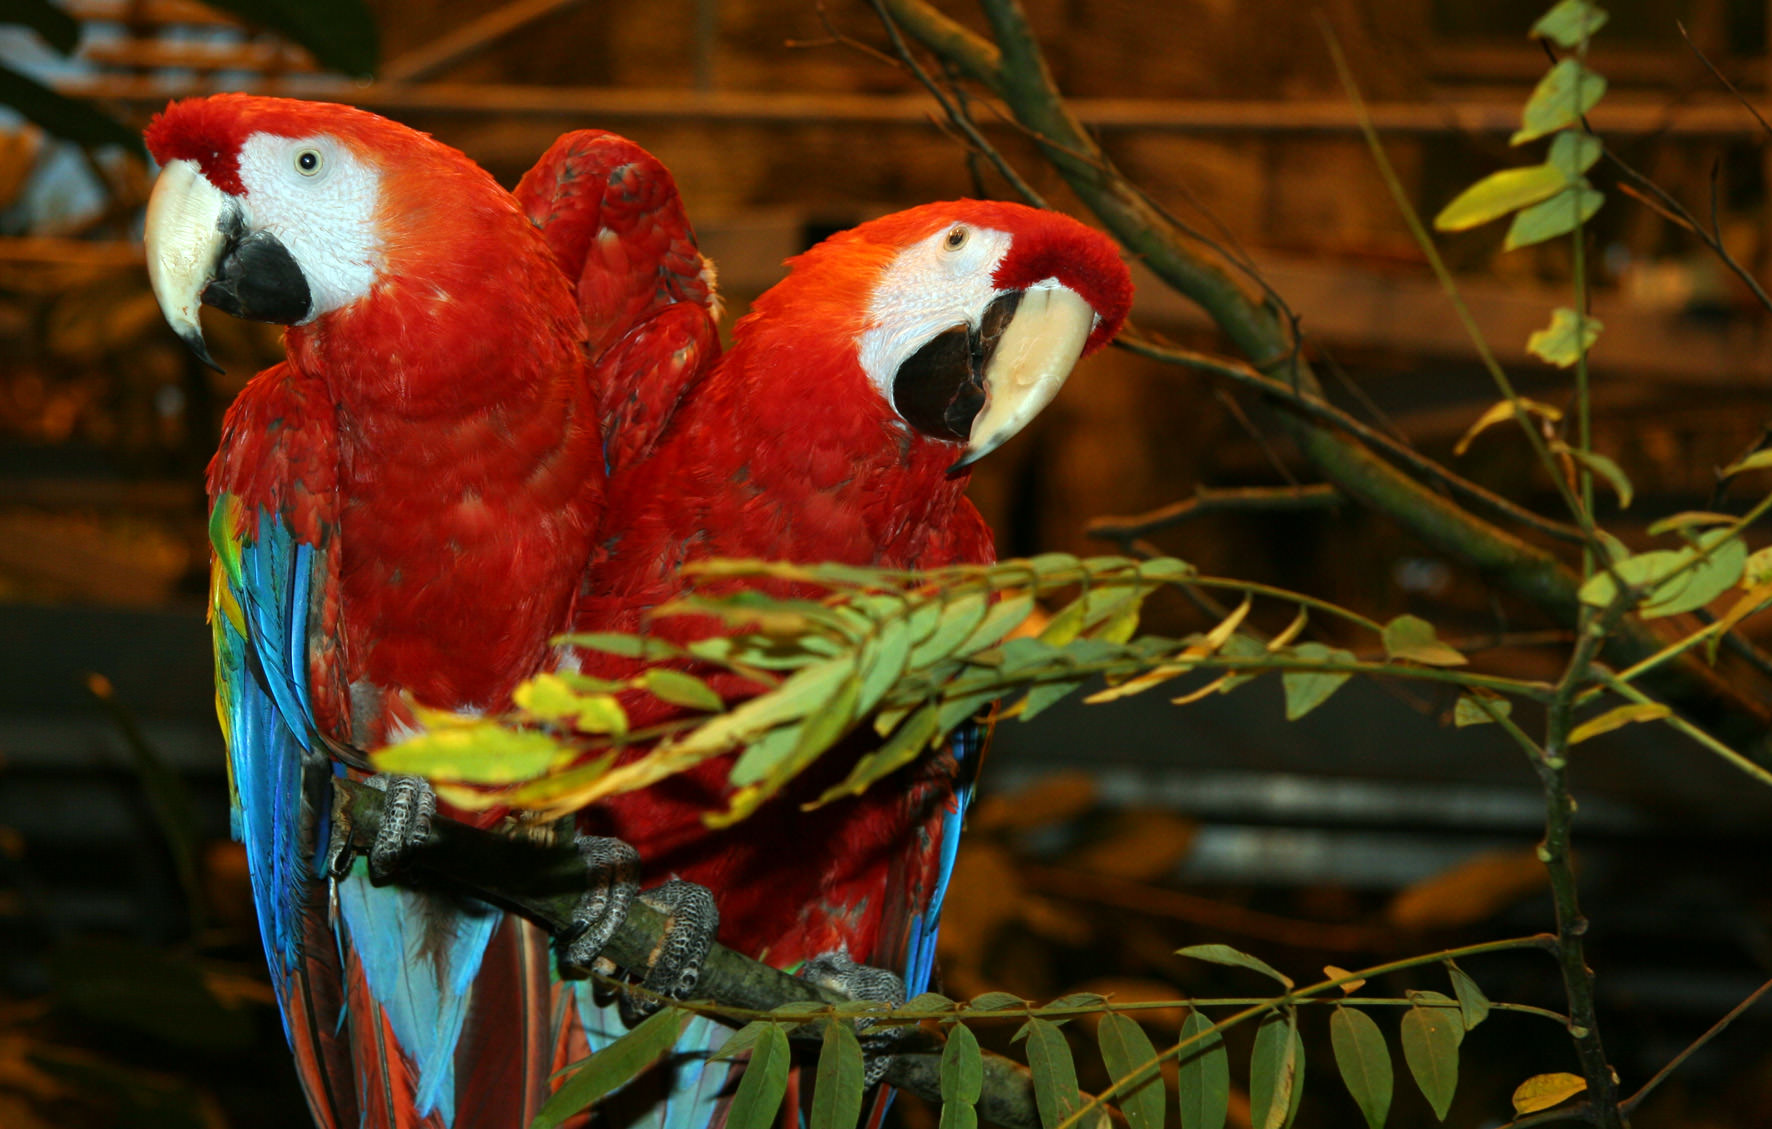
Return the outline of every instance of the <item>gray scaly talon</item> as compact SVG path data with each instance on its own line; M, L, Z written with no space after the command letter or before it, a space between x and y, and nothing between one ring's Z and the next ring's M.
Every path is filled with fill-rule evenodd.
M370 879L375 883L382 884L396 877L410 861L413 851L429 839L437 802L434 790L421 776L381 774L368 778L366 784L386 793L380 824L368 853ZM348 851L343 860L348 867Z
M654 997L685 999L694 989L718 929L719 913L710 890L706 887L674 877L656 888L639 894L639 900L665 917L664 931L649 956L648 966L640 986L650 995L643 999L628 997L625 1004L636 1014L648 1014L659 1007Z
M858 964L844 949L817 955L805 962L800 976L822 987L842 993L852 999L890 1003L895 1006L904 1004L906 996L903 980L890 970ZM866 1055L864 1081L868 1087L877 1084L883 1077L891 1061L891 1046L905 1034L906 1028L894 1025L871 1035L864 1033L875 1022L872 1017L857 1017L856 1027Z
M580 834L574 844L584 862L590 884L575 906L572 928L559 937L561 964L568 969L581 970L589 969L625 918L638 889L639 857L633 847L618 839Z

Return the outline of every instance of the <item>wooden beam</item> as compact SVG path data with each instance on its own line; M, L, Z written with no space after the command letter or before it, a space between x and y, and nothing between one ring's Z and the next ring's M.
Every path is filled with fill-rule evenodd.
M319 69L306 51L296 46L277 43L200 44L162 42L145 38L86 45L80 51L80 57L100 66L135 68L178 68L205 72L226 71L249 71L312 72Z
M389 83L406 83L432 74L460 62L519 29L543 17L577 4L581 0L515 0L447 32L428 43L393 59L379 68L381 81Z
M378 110L481 115L521 115L615 121L647 120L753 124L924 124L933 116L934 104L923 94L720 91L458 83L357 83L331 76L291 76L257 84L256 93L339 101ZM1353 135L1361 128L1350 106L1339 100L1178 100L1099 98L1074 100L1071 105L1083 123L1104 132L1147 132L1198 135ZM1604 101L1589 117L1600 134L1615 136L1644 135L1731 138L1758 136L1761 128L1732 97L1709 96L1670 106L1663 100L1615 96ZM1389 135L1506 134L1518 129L1522 96L1510 93L1431 102L1379 103L1368 106L1378 130ZM55 88L65 95L156 107L171 98L211 93L216 88L202 82L142 76L95 76L57 80ZM979 115L986 130L1005 128L989 113Z

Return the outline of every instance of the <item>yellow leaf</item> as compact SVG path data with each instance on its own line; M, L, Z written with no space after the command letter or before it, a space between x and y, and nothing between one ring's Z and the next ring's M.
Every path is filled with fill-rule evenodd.
M1517 1115L1525 1115L1551 1108L1586 1090L1586 1081L1578 1075L1560 1072L1537 1075L1527 1079L1517 1087L1512 1096L1513 1107Z
M1724 615L1719 618L1715 634L1707 641L1707 658L1713 664L1723 636L1735 628L1741 621L1762 611L1772 602L1772 578L1768 578L1763 571L1756 577L1754 571L1755 559L1762 555L1758 553L1749 558L1747 574L1743 578L1742 585L1749 590L1735 602ZM1749 583L1757 578L1758 582L1749 587Z
M1725 469L1722 473L1722 477L1727 478L1751 470L1762 469L1772 465L1772 448L1766 448L1755 452Z
M1367 980L1355 978L1339 985L1341 991L1346 995L1350 995L1366 984ZM1326 977L1330 979L1339 979L1350 975L1349 971L1338 966L1326 965L1323 969Z
M1662 719L1671 715L1672 711L1667 705L1656 702L1624 704L1578 725L1569 735L1567 743L1571 746L1630 724Z
M1591 316L1579 318L1574 310L1560 306L1553 311L1551 324L1546 328L1535 331L1529 336L1526 346L1529 353L1555 366L1566 368L1574 365L1581 355L1591 349L1603 328L1603 322ZM1576 332L1578 321L1581 329L1579 337Z
M1504 400L1493 405L1467 430L1454 447L1454 456L1463 456L1476 436L1493 424L1516 417L1516 401L1520 410L1540 416L1553 423L1562 419L1562 412L1553 406L1522 397L1517 400Z
M1509 213L1545 200L1563 190L1569 183L1562 170L1548 163L1526 167L1506 169L1493 173L1465 189L1434 217L1434 227L1441 231L1461 231L1489 222Z

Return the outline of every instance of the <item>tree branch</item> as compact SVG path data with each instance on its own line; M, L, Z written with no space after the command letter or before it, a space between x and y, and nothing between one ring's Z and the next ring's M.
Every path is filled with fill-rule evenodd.
M433 822L430 839L414 852L412 866L523 915L555 935L569 929L585 880L583 860L573 847L524 841L439 818ZM698 994L732 1008L763 1011L794 1001L836 1004L850 1002L846 997L754 960L717 943L713 945L696 986ZM1006 1129L1040 1129L1030 1072L1015 1061L987 1052L983 1056L985 1079L977 1110L980 1117ZM913 1028L894 1047L884 1081L939 1104L941 1040L922 1028ZM385 794L360 782L335 778L334 817L348 828L352 850L367 852L380 828ZM645 968L664 931L663 915L636 900L603 952L614 964L627 969Z
M1188 248L1185 234L1145 200L1113 166L1064 103L1021 9L1015 0L981 0L996 43L995 47L920 0L881 0L897 25L953 67L1001 97L1048 161L1117 239L1169 286L1199 304L1261 372L1301 398L1323 400L1319 381L1295 345L1274 304L1251 299L1219 264ZM1281 413L1281 423L1319 473L1353 499L1383 513L1424 542L1490 577L1495 583L1534 604L1559 623L1576 624L1580 619L1579 578L1551 553L1486 522L1376 455L1368 445L1295 413ZM1668 671L1670 697L1723 709L1761 729L1772 716L1765 703L1731 685L1728 679L1694 659L1684 657ZM1659 650L1667 642L1658 626L1628 620L1606 644L1610 658L1625 666Z

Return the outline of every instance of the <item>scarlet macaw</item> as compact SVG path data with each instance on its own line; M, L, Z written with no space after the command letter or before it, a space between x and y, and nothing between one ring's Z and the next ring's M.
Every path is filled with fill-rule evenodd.
M912 208L837 235L790 261L791 275L760 297L734 329L731 349L680 401L644 461L612 468L603 527L574 616L580 631L650 632L681 643L716 631L704 618L646 616L683 591L682 565L709 557L760 558L898 568L927 568L995 560L990 531L965 496L969 465L1013 435L1050 401L1076 362L1115 335L1131 304L1131 279L1110 239L1062 215L1007 203L959 201ZM974 729L859 796L805 812L800 806L843 777L866 746L851 742L740 823L711 832L700 817L723 804L730 759L717 760L581 813L580 825L634 844L652 878L674 875L712 889L724 944L783 968L801 968L852 994L874 997L925 990L932 968L937 921L965 809L980 736ZM719 1122L725 1069L677 1071L668 1091L646 1090L652 1123L678 1128ZM581 1011L588 1050L619 1034L622 1026L587 1005ZM677 1047L688 1055L711 1051L725 1035L698 1019ZM629 677L637 663L587 651L583 669L602 677ZM668 706L633 697L634 727L661 721ZM728 678L715 683L725 694L756 692ZM903 986L886 989L879 969L903 979Z
M235 836L245 844L267 960L308 1101L320 1125L525 1126L548 1091L547 1033L553 1021L547 938L523 919L443 891L371 884L397 855L402 822L430 819L432 798L402 781L378 851L329 883L330 777L418 723L408 702L450 711L503 709L519 681L558 660L548 640L566 623L603 505L605 466L591 349L610 356L612 388L644 368L649 345L690 363L718 341L700 324L677 338L643 262L659 238L669 250L651 274L685 268L705 305L712 295L667 173L661 185L612 180L628 151L562 141L550 152L560 221L545 238L515 199L462 154L412 130L350 107L234 95L175 102L148 127L147 144L164 167L149 203L146 236L151 282L169 323L207 361L196 309L201 301L241 316L285 324L286 360L254 378L229 410L209 478L218 713L228 742ZM569 278L559 264L575 218L596 217L603 185L614 202L591 229L601 258ZM598 335L590 342L578 298L584 296ZM611 264L632 237L625 269Z

